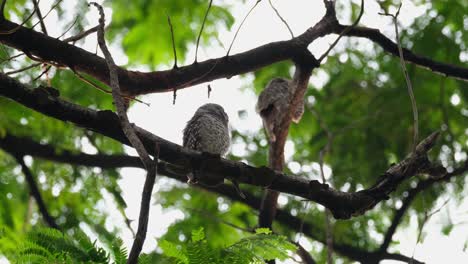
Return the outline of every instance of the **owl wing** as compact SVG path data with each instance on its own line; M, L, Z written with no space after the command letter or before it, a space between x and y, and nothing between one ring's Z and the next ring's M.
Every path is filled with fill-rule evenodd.
M256 112L263 116L272 110L272 107L277 107L278 102L284 101L285 99L288 100L288 85L287 81L280 81L282 82L274 81L277 79L273 79L259 95L256 107Z
M201 145L202 139L200 134L200 130L201 120L200 121L198 117L194 117L190 120L189 120L186 126L183 131L183 146L194 150L200 150L202 146Z

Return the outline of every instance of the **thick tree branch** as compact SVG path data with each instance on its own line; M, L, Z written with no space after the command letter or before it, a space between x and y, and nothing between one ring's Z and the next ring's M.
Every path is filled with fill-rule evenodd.
M50 214L43 199L39 189L32 173L28 167L25 163L22 155L18 155L18 154L12 151L11 155L13 155L16 160L20 165L23 173L25 177L27 183L30 190L31 195L35 200L38 206L39 210L45 221L48 226L55 229L60 230L60 229L55 220Z
M464 81L468 81L468 68L440 62L433 60L428 57L420 56L405 48L403 48L403 55L406 62L410 62L418 66L432 71L439 74L456 78ZM366 38L376 43L380 46L387 52L399 58L398 45L384 35L377 29L365 27L354 27L345 34L347 36ZM345 30L350 26L342 25L338 25L332 29L337 35Z
M410 257L395 253L388 253L372 252L352 246L333 241L333 247L335 252L352 260L367 264L372 263L379 263L380 260L388 259L393 260L398 260L406 262L410 259ZM299 217L291 215L287 210L277 209L275 220L291 229L298 231L301 230L306 236L323 244L326 245L326 239L324 235L322 227L318 227L311 222L305 221ZM224 184L216 187L203 187L203 188L215 193L228 197L230 200L243 203L256 210L260 210L262 199L249 192L244 192L246 197L245 199L240 198L235 188L229 185ZM422 262L414 259L414 264L421 264ZM181 181L187 180L181 175Z
M263 187L268 187L273 190L287 193L319 203L329 209L336 219L344 219L363 214L374 207L378 203L387 198L389 194L395 190L400 183L416 174L427 172L433 168L426 155L435 143L438 133L432 134L419 144L416 151L399 163L389 168L377 182L371 188L357 192L349 193L335 190L315 180L310 181L301 177L291 176L263 167L258 168L241 163L224 159L205 161L206 157L198 152L190 150L156 136L141 128L135 126L135 130L145 146L149 153L156 154L155 147L157 143L160 147L160 159L173 165L183 168L188 171L193 170L192 166L199 165L202 161L209 164L206 168L206 174L214 178L229 178L238 182ZM51 117L93 130L126 144L129 144L120 126L118 117L111 111L97 111L85 108L50 95L44 88L40 88L32 90L4 74L0 74L0 95L16 101L28 107Z
M145 168L138 157L123 155L113 155L97 154L93 155L81 153L75 153L71 151L58 149L49 145L41 144L25 137L17 137L7 133L4 137L0 138L0 147L8 152L16 152L23 155L29 155L44 159L58 162L84 166L97 167L105 169L123 167L132 167Z
M269 149L268 164L270 168L276 171L282 171L284 166L284 148L287 138L291 122L298 105L303 104L304 96L307 89L313 66L308 64L304 61L296 62L296 68L294 76L289 89L293 89L290 93L288 112L280 121L280 124L275 124L273 133L275 137L275 140L269 142ZM277 206L277 202L280 192L269 188L265 192L259 214L259 226L262 227L272 228L272 224L276 214ZM269 263L274 263L274 261L270 261ZM309 56L313 56L310 53Z
M262 67L293 58L300 58L306 50L308 44L317 38L325 34L327 19L323 21L296 38L290 40L270 43L248 51L227 57L212 59L175 69L144 73L136 71L128 71L118 66L118 73L120 85L123 92L128 95L135 95L159 92L171 92L175 89L186 88L198 84L222 78L229 78L233 76L253 71ZM45 60L59 63L68 66L73 70L86 73L105 83L110 84L107 64L104 59L90 52L24 27L20 27L15 33L6 35L0 35L0 42L22 51L32 54ZM0 32L10 30L19 26L18 24L5 20L0 25Z
M114 168L129 167L144 168L140 158L126 155L116 155L94 154L75 153L65 150L56 148L55 146L38 143L26 137L17 137L7 133L5 137L0 139L0 147L7 152L16 151L22 155L28 155L47 160L63 163L74 164L74 165L99 167L105 169ZM326 243L321 227L314 226L312 222L305 222L301 225L302 219L297 216L293 216L288 211L278 208L276 220L280 223L294 230L303 230L304 234L313 239L322 243ZM229 198L230 200L246 204L253 209L259 210L261 202L260 198L255 196L249 192L245 192L247 199L241 199L238 194L235 188L230 185L224 184L216 187L202 186L195 186ZM356 261L361 261L376 258L375 253L343 244L334 242L334 247L337 253ZM178 169L164 162L158 162L158 174L163 175L186 184L186 175L185 170ZM379 259L384 259L388 257L388 253L383 253ZM17 147L21 144L21 148Z
M284 157L284 149L288 134L290 125L299 106L304 104L304 96L308 87L309 80L313 69L316 65L312 65L307 61L315 61L315 59L311 53L306 54L312 59L310 60L302 58L301 60L296 60L296 67L293 79L290 84L289 91L290 96L288 104L287 112L279 122L279 124L274 124L274 128L273 132L275 140L269 140L269 149L268 164L270 168L276 171L283 171L285 162ZM276 216L277 206L277 202L280 192L268 188L265 192L262 201L258 219L259 227L264 227L272 229L272 224ZM269 260L268 264L274 264L276 260Z
M129 95L135 95L159 92L167 92L222 78L227 78L237 75L250 72L277 62L301 57L308 45L318 38L332 33L341 34L348 26L338 24L334 13L328 8L327 13L321 21L300 35L287 41L273 42L235 55L213 59L174 69L152 72L129 71L119 67L118 73L122 91ZM82 49L32 30L7 20L0 20L0 32L7 32L17 28L12 34L0 34L0 42L41 58L46 61L56 62L65 65L76 71L81 71L109 84L108 68L104 59ZM453 65L439 62L415 54L408 50L404 49L404 56L408 61L441 74L468 81L468 68ZM383 47L385 51L397 56L398 52L396 44L382 34L376 29L361 27L355 27L344 35L349 36L366 37Z
M450 173L446 173L446 174L439 178L431 178L424 180L420 181L415 187L408 191L408 194L403 200L401 207L395 211L391 224L384 236L384 239L380 247L379 252L386 252L389 246L392 241L393 236L403 217L418 194L431 187L436 183L441 182L447 182L453 177L462 175L468 171L468 160L466 160L463 166L456 169Z

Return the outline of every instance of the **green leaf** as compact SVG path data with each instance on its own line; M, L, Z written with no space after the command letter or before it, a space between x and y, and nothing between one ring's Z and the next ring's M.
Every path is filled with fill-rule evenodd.
M256 230L255 228L255 233L258 234L264 234L268 235L272 233L272 231L268 228L257 228Z
M170 242L165 240L161 240L160 242L159 240L158 246L162 249L164 254L169 257L175 258L177 261L177 263L181 263L188 264L189 260L185 253L179 248L174 244Z
M201 241L205 239L205 235L203 227L198 228L200 229L194 230L192 232L192 242L197 242Z
M455 226L453 223L447 223L449 224L445 224L442 228L442 232L445 236L449 236L451 232Z

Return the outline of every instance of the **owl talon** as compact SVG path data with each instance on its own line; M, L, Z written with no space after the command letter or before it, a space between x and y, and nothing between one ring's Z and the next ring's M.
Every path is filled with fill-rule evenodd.
M276 141L276 137L273 133L271 134L270 135L270 142L275 142Z
M193 185L198 183L198 180L195 178L194 173L190 172L191 173L187 174L187 179L188 177L187 182L188 184Z
M246 196L242 191L239 186L238 182L235 180L231 180L232 183L235 189L241 198L245 200L246 198Z

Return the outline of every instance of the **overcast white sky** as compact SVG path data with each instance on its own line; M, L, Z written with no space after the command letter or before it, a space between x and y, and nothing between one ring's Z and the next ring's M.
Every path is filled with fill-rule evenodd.
M198 107L208 102L218 103L224 107L230 118L231 126L243 133L255 133L261 128L261 121L254 111L256 99L252 91L239 89L249 85L249 78L234 77L228 80L224 79L211 82L213 90L208 100L206 84L178 91L176 104L172 106L172 93L153 94L140 98L149 103L150 107L137 103L129 110L130 120L140 126L162 137L178 144L182 144L182 129ZM441 235L440 229L449 214L459 222L468 220L468 202L456 205L451 203L443 209L428 222L424 230L427 235L423 243L416 246L415 257L428 263L468 263L468 254L463 252L464 244L468 237L468 228L466 224L459 224L448 237ZM287 29L274 14L267 1L262 1L248 19L239 34L231 52L233 54L270 42L290 38ZM294 1L278 0L273 2L282 15L287 20L296 36L318 21L324 13L323 1L299 0ZM144 177L143 171L136 169L123 169L120 184L123 190L123 195L129 207L126 211L130 219L138 219L139 207ZM183 216L181 212L175 211L163 212L157 201L153 201L147 238L143 251L148 251L155 248L155 239L165 233L167 226L175 220ZM374 1L366 1L366 11L360 23L378 28L389 37L394 37L390 19L378 15L379 9ZM394 248L411 257L415 248L417 236L417 219L413 217L409 228L399 230L393 240L401 242ZM399 19L403 26L408 25L415 17L425 14L425 7L416 7L409 1L404 1ZM217 45L200 48L199 61L225 55L225 50ZM336 37L331 36L314 42L309 49L316 55L320 55ZM248 1L242 6L239 0L232 13L239 20L233 28L237 30L237 25L255 1ZM59 24L56 16L51 15L46 20L50 34L58 37L63 29L54 26ZM111 217L108 222L109 226L124 226L119 213L115 210L111 209ZM320 70L315 72L311 81L319 89L327 77ZM118 64L125 64L127 60L116 44L112 46L112 52ZM221 30L219 38L228 47L234 33ZM132 243L131 233L124 228L123 238L129 249ZM87 50L94 51L96 45L94 37L90 37L85 46ZM109 195L107 202L97 205L103 208L115 208ZM53 1L49 0L40 2L42 10L48 10ZM87 15L89 19L97 21L97 13L93 7ZM359 47L363 49L371 49L368 41L359 41ZM161 185L171 181L161 177L155 187L156 192ZM238 115L239 110L247 110L247 117L241 120ZM288 143L287 158L294 150L294 146ZM232 151L243 152L243 146L233 146ZM106 8L106 19L109 23L111 16L111 10ZM194 53L193 48L188 57L191 62ZM66 0L72 8L76 1ZM136 231L137 221L133 221L133 226ZM386 260L384 263L400 263ZM303 246L310 247L308 242ZM135 153L131 149L128 153ZM344 1L347 5L350 1Z

